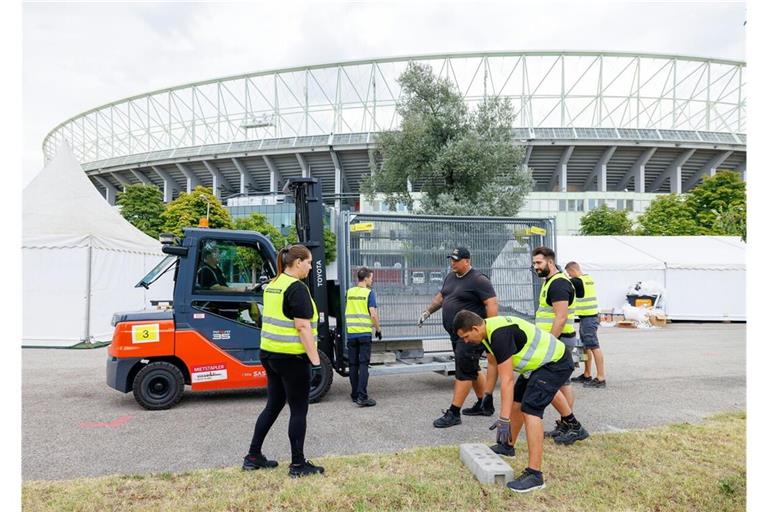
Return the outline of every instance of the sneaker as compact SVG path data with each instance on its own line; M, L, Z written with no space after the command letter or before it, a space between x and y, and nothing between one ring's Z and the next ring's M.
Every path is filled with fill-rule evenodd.
M273 460L269 460L263 455L251 456L253 455L246 455L243 460L242 470L256 470L262 468L274 468L278 466L278 462Z
M482 406L482 399L478 399L476 403L470 408L465 408L461 410L462 414L470 416L474 416L483 415L484 413Z
M445 411L444 410L444 415L433 422L433 426L437 428L444 428L453 426L461 424L461 415L455 415L450 409Z
M565 432L568 428L564 422L560 420L556 420L556 426L554 430L545 432L544 435L546 437L556 437Z
M515 451L514 446L509 446L511 445L497 443L489 447L496 454L514 458L515 456Z
M323 474L325 469L321 466L317 466L312 463L308 460L306 460L301 464L291 464L289 467L289 475L291 478L295 478L317 474Z
M592 381L592 377L588 377L583 374L576 377L570 378L571 382L580 382L584 383Z
M606 381L604 380L599 380L596 378L584 383L584 387L599 388L605 388L606 386Z
M358 406L363 407L368 407L375 406L377 402L374 400L370 398L366 398L364 399L358 398L355 402Z
M542 473L536 474L526 467L522 474L516 479L506 484L509 489L514 492L522 493L545 488L545 485Z
M585 439L589 437L589 434L580 423L577 427L567 426L567 430L554 438L555 443L558 444L570 445L577 441Z

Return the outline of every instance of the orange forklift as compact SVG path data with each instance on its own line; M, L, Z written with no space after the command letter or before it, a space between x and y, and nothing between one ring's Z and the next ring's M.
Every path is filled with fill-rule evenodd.
M161 235L162 251L167 256L135 286L147 288L163 274L172 271L174 280L172 309L116 313L111 320L115 329L108 353L106 377L108 386L124 393L133 392L136 401L147 410L169 409L181 400L186 384L194 391L201 391L266 387L266 373L260 362L259 353L263 296L262 287L276 275L276 249L267 237L256 232L246 231L186 228L181 239L170 235ZM329 298L323 235L323 210L320 184L317 178L292 178L283 189L292 195L296 206L296 227L299 241L312 251L313 267L307 282L318 309L318 343L321 365L312 375L310 401L319 401L330 388L334 370L346 377L342 347L336 329L329 329L329 316L341 317L336 311L329 311Z

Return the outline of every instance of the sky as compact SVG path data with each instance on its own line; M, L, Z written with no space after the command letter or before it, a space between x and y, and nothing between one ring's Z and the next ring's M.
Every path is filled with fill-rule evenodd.
M22 8L23 166L22 184L28 183L43 166L42 142L46 134L62 121L97 106L140 93L199 80L286 67L382 57L455 52L503 50L596 50L675 54L744 60L746 5L742 2L542 2L476 1L368 2L339 0L310 2L204 3L25 3Z

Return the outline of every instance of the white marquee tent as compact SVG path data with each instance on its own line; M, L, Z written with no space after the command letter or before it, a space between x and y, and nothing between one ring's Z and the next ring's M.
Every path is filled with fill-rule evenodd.
M746 321L746 244L736 237L701 236L659 237L635 236L558 236L556 249L558 264L564 267L568 261L578 261L583 271L595 277L600 310L619 310L626 301L627 289L638 281L653 281L665 288L660 305L671 320L723 320Z
M67 347L86 341L108 341L112 334L111 317L114 312L145 309L151 299L172 299L172 279L166 274L148 290L133 286L164 257L160 250L160 243L134 227L103 199L91 184L69 148L63 145L56 156L23 191L23 230L22 253L23 275L23 346Z

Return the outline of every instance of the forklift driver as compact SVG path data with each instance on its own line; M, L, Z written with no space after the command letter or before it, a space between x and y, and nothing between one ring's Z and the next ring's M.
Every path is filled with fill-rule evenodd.
M202 249L202 261L197 271L196 284L198 288L213 290L220 292L227 292L240 293L253 291L246 286L242 287L229 287L223 272L219 265L220 253L217 243L213 241L206 241ZM235 304L212 302L205 307L212 312L233 319L237 319L242 311L248 311L250 316L250 323L261 325L261 316L258 306L255 302L244 302Z

